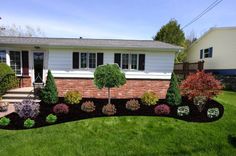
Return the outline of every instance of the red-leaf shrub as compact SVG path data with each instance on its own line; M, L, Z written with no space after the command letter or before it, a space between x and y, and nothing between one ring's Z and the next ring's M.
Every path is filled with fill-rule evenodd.
M63 104L58 104L53 107L53 112L56 114L67 114L69 111L69 107L65 104L61 103Z
M203 71L197 71L196 73L192 73L183 81L182 82L180 86L181 92L182 95L187 96L190 100L194 98L194 97L201 96L207 97L208 99L213 97L219 94L221 89L222 89L222 86L219 80L216 80L214 76L210 73L206 73Z
M170 107L168 105L164 104L159 104L161 105L158 105L154 108L155 114L160 115L166 115L170 114Z

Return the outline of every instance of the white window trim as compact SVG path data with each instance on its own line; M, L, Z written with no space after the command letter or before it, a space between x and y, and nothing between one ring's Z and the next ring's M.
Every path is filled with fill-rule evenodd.
M20 74L16 74L16 76L22 76L23 71L22 64L22 51L20 50L9 50L9 60L10 58L10 53L11 51L15 52L19 52L20 54L20 67L21 65L20 70L21 73ZM11 61L9 65L11 66Z
M97 53L99 52L79 52L79 70L87 70L96 69L97 65ZM94 54L95 54L95 68L89 68L89 57L91 53ZM82 58L81 55L82 53L86 53L87 54L86 57L86 67L85 68L81 67L81 61L82 63L81 58Z
M139 68L139 54L142 54L140 53L126 53L124 52L119 54L121 54L121 63L120 68L125 71L140 71L138 70ZM137 63L136 61L137 65L137 69L131 69L131 55L133 54L137 55ZM128 54L129 59L128 62L128 69L124 69L122 68L123 64L123 59L122 55L124 54Z

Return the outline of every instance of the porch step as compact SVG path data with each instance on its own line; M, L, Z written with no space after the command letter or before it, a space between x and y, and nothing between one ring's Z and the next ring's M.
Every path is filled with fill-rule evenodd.
M31 94L17 93L18 94L14 93L8 93L4 95L3 94L3 99L31 99L35 98L34 94L29 93Z
M4 99L0 100L0 101L4 102L13 103L21 102L24 100L22 99ZM35 102L39 102L42 100L36 99L31 100Z

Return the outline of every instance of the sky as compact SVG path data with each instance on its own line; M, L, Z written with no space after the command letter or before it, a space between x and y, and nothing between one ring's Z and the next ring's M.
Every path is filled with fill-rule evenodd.
M34 28L40 28L43 33L48 37L68 37L77 38L81 37L86 38L102 38L125 39L136 39L151 40L158 30L171 19L175 18L182 27L198 15L211 4L215 0L0 0L0 16L3 20L0 20L0 25L10 25L14 24L22 26L28 25ZM212 27L221 27L236 26L236 12L235 8L236 4L236 0L223 0L222 2L197 21L184 29L185 35L188 36L194 33L196 37L199 37Z

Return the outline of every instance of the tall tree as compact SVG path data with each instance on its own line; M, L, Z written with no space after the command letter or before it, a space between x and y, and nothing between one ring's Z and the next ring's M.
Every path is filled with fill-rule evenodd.
M160 30L159 31L153 39L158 41L162 41L167 43L174 44L180 46L185 46L185 36L183 31L180 27L180 25L175 19L171 19L166 25L162 26ZM180 52L182 53L178 53L176 56L175 62L182 62L183 60L183 53L185 52Z

